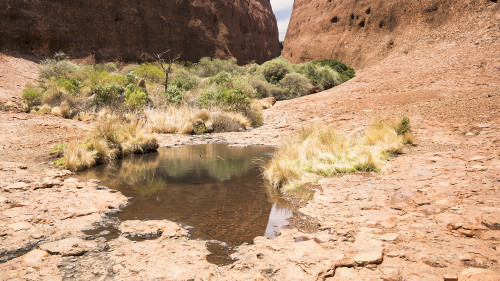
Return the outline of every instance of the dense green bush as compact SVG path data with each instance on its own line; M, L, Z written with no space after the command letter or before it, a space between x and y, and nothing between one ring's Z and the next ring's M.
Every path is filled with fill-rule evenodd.
M325 59L321 60L317 60L312 63L317 64L323 66L327 66L338 72L342 81L343 82L344 82L351 79L355 77L355 73L354 69L348 66L343 63L336 60L330 59Z
M72 79L61 79L57 81L59 85L65 89L68 94L75 95L80 93L81 92L82 84L80 81L74 78L70 78Z
M172 104L179 105L183 103L184 99L184 90L176 85L171 85L167 88L167 92L165 94L165 99L168 104Z
M170 85L172 86L176 86L181 89L186 91L190 90L194 88L198 85L198 81L196 77L186 71L181 71L171 80Z
M289 73L281 80L280 84L283 89L283 92L279 99L290 99L295 98L309 94L312 88L312 86L309 81L309 79L301 74L297 73Z
M123 88L117 85L113 84L107 84L105 85L99 85L95 86L92 88L92 92L94 95L94 103L101 105L109 105L114 103L119 100L123 91Z
M285 59L281 57L274 59L266 62L259 67L259 71L268 82L275 84L279 83L286 75L292 71L291 64Z
M152 82L157 83L164 83L166 76L165 72L159 67L150 63L144 63L139 66L139 67L135 69L133 73L139 77L144 78Z
M342 83L339 74L331 68L312 63L306 63L296 67L297 71L298 72L306 76L315 87L320 91L324 90L329 89Z
M42 90L38 87L37 87L30 83L28 83L22 93L22 97L24 102L27 104L29 110L33 106L41 104L40 103L40 97Z
M231 74L225 71L221 71L215 75L210 79L210 83L213 84L218 85L222 85L232 81L232 77Z
M215 91L209 90L202 93L198 100L198 104L203 107L217 106L227 108L225 109L241 112L245 112L249 109L250 105L250 99L246 96L241 88L237 88L228 89L225 87L220 87Z
M237 64L237 59L233 58L227 60L223 60L216 58L213 59L208 57L202 57L198 63L194 64L193 69L194 72L201 77L209 77L213 76L222 71L230 73L235 73L240 72L240 68Z
M78 65L68 60L58 60L50 59L42 62L42 66L39 72L39 77L43 79L48 79L52 77L60 78L63 77L70 77L76 73L79 69Z
M139 87L137 88L132 85L128 85L126 89L125 94L125 103L130 107L134 108L139 107L147 103L147 93L143 88Z
M265 78L255 77L250 77L248 80L249 84L254 88L260 97L277 97L281 96L282 92L282 90L279 86L271 84L264 79Z

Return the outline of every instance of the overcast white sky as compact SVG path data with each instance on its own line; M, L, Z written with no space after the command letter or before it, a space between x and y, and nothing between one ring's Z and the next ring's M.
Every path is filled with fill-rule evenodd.
M278 27L280 35L280 41L284 40L288 25L292 11L293 4L294 0L271 0L271 4L272 6L278 22Z

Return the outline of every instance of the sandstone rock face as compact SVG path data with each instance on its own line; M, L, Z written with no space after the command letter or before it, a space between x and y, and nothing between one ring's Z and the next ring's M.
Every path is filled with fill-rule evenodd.
M181 54L181 60L195 61L204 56L227 58L233 56L241 63L252 61L263 62L280 54L277 24L269 0L254 0L162 1L117 0L69 1L58 0L54 1L16 1L8 0L0 2L0 50L39 56L52 56L55 52L62 51L74 58L92 55L99 60L126 60L152 59L154 55L169 49Z
M385 0L295 0L293 12L284 43L283 56L294 62L301 62L316 59L333 58L344 62L357 68L362 68L373 65L394 53L404 55L415 49L425 50L425 46L431 46L448 41L457 41L457 35L451 35L457 30L460 38L473 37L481 38L482 34L495 26L496 17L487 17L480 20L482 14L487 13L498 14L499 6L498 1L488 0L481 1L469 0L458 1L450 0L411 0L407 1ZM475 28L485 24L480 28L474 33Z

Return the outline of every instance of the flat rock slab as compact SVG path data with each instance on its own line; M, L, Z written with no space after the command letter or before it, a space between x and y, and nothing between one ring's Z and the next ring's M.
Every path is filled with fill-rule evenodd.
M458 280L461 281L499 281L500 279L500 274L494 272L490 270L481 268L470 268L463 270L458 276Z
M40 249L48 252L52 254L59 254L63 256L81 255L86 252L95 248L96 247L96 243L92 241L86 241L79 238L73 238L69 238L49 243L44 244L40 246Z

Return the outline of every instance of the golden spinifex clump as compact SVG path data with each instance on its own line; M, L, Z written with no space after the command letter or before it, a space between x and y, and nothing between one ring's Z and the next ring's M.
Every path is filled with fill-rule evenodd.
M75 171L81 170L93 166L97 164L106 163L118 158L128 155L155 151L159 146L156 137L143 129L144 125L142 121L136 116L132 115L126 116L119 116L103 113L100 114L95 127L91 134L83 142L73 142L67 145L64 150L64 155L60 162L63 167Z
M290 190L309 182L314 182L321 178L341 173L350 173L358 171L378 171L384 160L392 155L400 153L404 145L413 141L408 116L398 121L389 121L379 122L371 126L362 137L351 137L328 126L320 126L303 129L292 135L277 152L271 161L265 167L264 176L273 190Z

